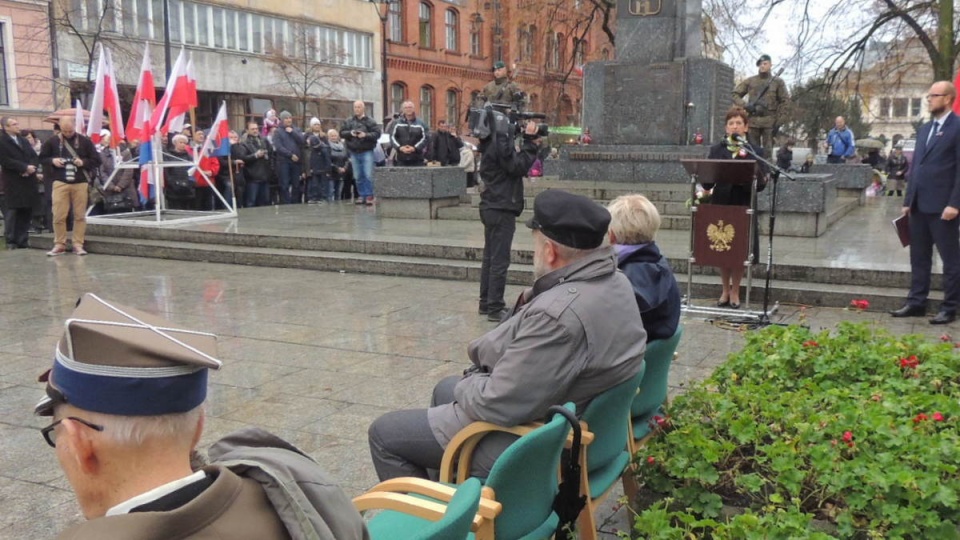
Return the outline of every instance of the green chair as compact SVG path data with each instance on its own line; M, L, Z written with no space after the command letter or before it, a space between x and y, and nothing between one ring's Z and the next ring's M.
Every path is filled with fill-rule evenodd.
M492 528L482 527L477 531L477 540L531 540L552 538L560 519L551 507L559 489L560 458L571 428L566 418L555 413L550 421L540 426L517 426L508 428L484 422L475 422L460 431L451 441L446 449L441 467L441 482L465 482L470 471L472 452L484 435L495 432L511 433L520 437L497 458L485 482L485 489L491 489L495 500L502 505L502 511L493 521ZM563 406L572 413L576 410L573 402Z
M479 480L471 479L454 488L425 480L413 478L398 478L379 484L366 493L354 499L354 505L361 512L374 509L384 510L366 523L372 540L463 540L472 537L471 530L480 529L487 520L481 514L481 495L483 487ZM499 512L499 504L484 500L486 511Z
M639 390L631 406L630 438L631 448L631 454L635 454L644 443L646 438L653 432L652 420L656 415L665 416L663 408L667 398L668 390L668 376L672 361L682 335L682 327L678 327L674 335L668 339L656 340L648 343L645 355L646 373L640 385Z
M580 514L578 525L579 539L584 540L596 539L596 523L594 514L599 505L617 481L623 478L625 495L632 498L636 495L637 489L632 475L623 473L630 467L631 457L629 450L629 430L624 428L629 425L631 404L644 377L646 368L645 363L636 375L597 396L588 404L581 417L584 429L593 435L593 441L584 450L581 456L581 493L587 497L587 505Z

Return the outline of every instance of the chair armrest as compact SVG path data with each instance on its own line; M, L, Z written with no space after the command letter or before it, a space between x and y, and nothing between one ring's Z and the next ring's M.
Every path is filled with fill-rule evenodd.
M537 424L526 424L510 427L506 427L487 422L473 422L458 432L447 445L442 459L440 471L440 482L453 483L463 483L468 477L472 460L472 455L477 445L483 437L491 433L499 432L522 436L538 428Z
M431 521L439 521L444 515L450 498L456 489L426 480L413 478L402 478L398 482L390 481L379 484L366 493L353 499L353 504L359 512L377 509L396 511ZM495 495L491 487L483 487L477 512L472 521L471 531L476 532L485 526L490 527L493 521L502 511L502 504L494 499ZM387 488L400 489L403 484L413 488L408 492L432 497L435 492L448 498L442 503L421 498L409 494L383 490L378 490L385 483Z
M358 497L363 497L368 494L385 493L417 494L439 500L448 504L456 491L455 487L424 479L412 477L403 477L389 480L380 483L371 488L366 494ZM478 514L487 519L494 519L502 510L502 505L495 500L494 490L489 487L483 487Z
M376 509L392 510L432 521L437 521L442 518L446 510L446 505L441 503L424 499L401 493L371 491L354 498L353 503L356 509L361 512Z

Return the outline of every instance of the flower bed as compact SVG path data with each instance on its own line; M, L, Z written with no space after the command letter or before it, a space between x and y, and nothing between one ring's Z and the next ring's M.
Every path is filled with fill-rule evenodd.
M801 327L771 327L748 335L745 349L734 355L709 378L676 400L652 441L636 455L639 480L650 503L635 516L634 530L643 538L894 538L937 539L958 538L960 478L960 359L950 342L933 342L921 336L894 336L863 324L842 323L836 332L815 334Z

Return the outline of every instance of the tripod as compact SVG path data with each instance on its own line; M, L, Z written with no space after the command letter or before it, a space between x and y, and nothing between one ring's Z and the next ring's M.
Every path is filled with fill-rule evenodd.
M740 142L740 148L757 161L766 165L772 173L772 180L771 205L769 218L768 245L763 304L759 322L760 326L767 326L771 324L770 315L778 310L779 304L770 309L770 285L772 273L773 257L773 241L776 219L777 204L778 182L781 175L792 181L797 179L770 161L760 156L751 148Z

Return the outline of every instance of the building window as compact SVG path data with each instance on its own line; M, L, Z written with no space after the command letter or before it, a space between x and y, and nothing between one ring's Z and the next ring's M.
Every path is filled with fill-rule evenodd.
M169 28L171 40L173 42L181 42L181 19L180 21L181 3L179 0L170 0L168 5L169 13ZM161 27L162 29L162 14L161 16Z
M476 56L482 56L482 23L478 20L474 20L471 25L470 38L470 47L471 55Z
M389 39L394 42L403 43L403 25L402 2L398 1L388 4L388 13Z
M891 105L892 101L891 98L881 98L879 104L878 117L883 118L889 118L891 114Z
M196 44L196 28L195 23L196 21L195 4L184 2L182 7L183 41L187 44Z
M425 2L421 2L419 10L419 45L424 48L432 48L432 34L431 29L432 13L432 9L431 5Z
M552 69L556 69L559 65L557 33L549 33L546 38L546 56L547 68Z
M197 26L198 44L204 46L211 46L212 44L210 38L209 26L208 24L209 14L211 7L204 5L196 5L197 15Z
M401 111L403 102L406 100L406 87L401 83L393 83L390 88L391 112L396 114Z
M252 31L251 48L254 53L261 53L263 50L263 17L259 15L252 15L250 16Z
M6 23L0 23L0 105L9 106L10 104L7 71L7 52L5 39L9 30Z
M921 116L922 112L922 98L912 98L910 104L910 116L917 117Z
M585 62L585 58L587 51L588 42L585 40L574 38L573 42L574 46L574 66L583 66Z
M458 43L459 30L458 23L459 19L457 11L453 9L448 9L445 14L446 42L446 50L455 51L459 50Z
M475 90L470 92L470 100L471 106L477 107L482 105L480 98L480 91Z
M446 91L446 121L451 126L457 126L459 118L459 92L453 88Z
M908 116L909 98L893 98L893 117L898 118L903 118Z
M433 113L434 91L430 86L425 86L420 89L420 116L425 125L429 127L433 126Z
M237 23L236 21L237 13L232 11L225 11L225 18L226 40L226 45L228 49L234 50L238 50L237 39ZM243 29L246 33L246 28L244 25Z
M557 33L557 61L555 67L560 68L564 68L568 59L568 44L566 36L561 33Z
M525 44L525 48L521 48L521 53L526 61L533 62L535 53L535 48L534 44L536 43L537 35L537 29L535 25L530 25L527 32L527 39Z
M529 110L534 111L539 111L540 103L539 94L531 94L529 100L530 98L529 106Z

